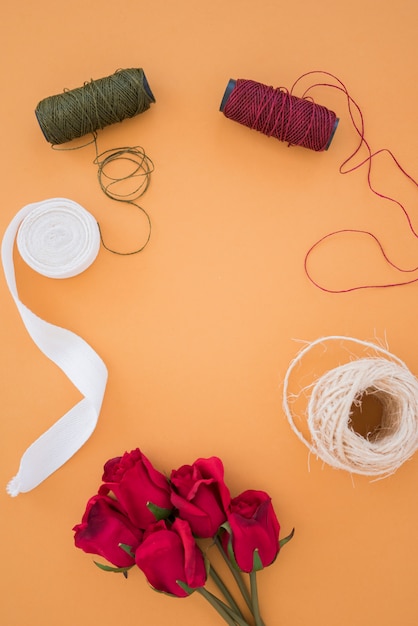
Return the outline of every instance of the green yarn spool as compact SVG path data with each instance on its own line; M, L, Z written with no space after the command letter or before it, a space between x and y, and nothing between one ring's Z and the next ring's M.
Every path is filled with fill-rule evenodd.
M34 111L41 129L47 141L53 145L59 145L98 131L109 125L131 118L147 110L155 100L142 68L132 68L119 70L107 77L87 82L81 87L71 90L66 90L61 94L50 96L40 101Z

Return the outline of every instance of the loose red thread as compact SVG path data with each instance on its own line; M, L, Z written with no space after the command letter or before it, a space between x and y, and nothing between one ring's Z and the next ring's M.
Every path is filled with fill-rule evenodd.
M372 162L375 157L382 154L388 155L400 172L418 188L418 183L401 165L391 150L383 148L373 152L370 145L365 136L365 127L363 114L359 106L349 93L343 82L331 73L323 71L312 71L304 74L296 80L290 91L291 94L299 82L308 76L317 75L326 76L334 80L336 84L325 82L318 82L307 88L303 94L304 99L310 91L317 87L327 87L335 89L343 93L346 98L350 120L359 138L359 143L353 152L344 161L339 168L340 174L346 174L355 171L363 166L367 166L367 180L369 189L377 196L398 206L405 216L409 229L414 237L418 239L418 234L414 227L410 216L404 205L397 199L382 193L376 189L371 180L372 168ZM311 276L308 267L308 260L313 251L326 240L340 234L351 233L365 235L373 240L380 250L386 262L393 268L402 273L412 273L418 271L418 266L408 269L400 267L389 258L382 244L375 234L367 230L348 228L334 231L325 235L310 247L305 256L304 264L305 272L311 282L321 290L330 293L345 293L362 289L395 287L412 284L418 281L418 277L403 281L379 284L366 284L344 289L331 289L323 286ZM361 150L366 150L366 157L356 164L350 165Z
M292 145L305 147L315 151L324 151L328 147L337 123L336 114L325 107L314 103L311 98L298 98L286 89L281 87L275 88L250 80L238 79L223 109L225 116L241 124Z
M295 81L290 90L282 87L275 88L250 80L238 79L221 107L226 117L265 134L276 138L291 145L306 147L319 152L328 148L336 128L338 120L334 112L314 102L310 94L313 89L320 87L332 88L340 92L345 96L350 120L359 139L357 147L343 162L338 169L341 174L348 174L364 166L367 168L367 181L369 189L378 197L394 204L401 209L413 236L418 239L418 233L414 227L410 216L404 205L398 200L379 191L372 182L372 162L379 155L385 154L389 156L396 168L413 184L418 187L418 183L401 165L391 150L383 148L373 152L365 136L365 127L363 114L359 106L341 80L330 72L315 70L303 74ZM313 251L327 240L341 234L358 234L368 236L378 248L386 262L394 269L404 274L412 274L418 270L418 266L408 269L399 266L390 259L378 237L370 231L353 228L345 228L328 233L315 242L306 253L304 263L305 272L310 281L322 291L330 293L344 293L363 289L395 287L412 284L418 281L418 277L402 281L379 284L365 284L343 289L332 289L324 286L314 279L309 270L309 260ZM314 75L323 77L321 82L316 82L305 89L300 97L295 95L296 89L303 80ZM365 159L360 156L360 151L366 152ZM360 160L355 162L357 155Z

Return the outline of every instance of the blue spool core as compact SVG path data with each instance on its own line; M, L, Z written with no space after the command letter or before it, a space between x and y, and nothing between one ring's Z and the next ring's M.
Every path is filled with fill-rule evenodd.
M336 118L331 134L331 135L325 148L327 151L333 139L335 133L338 126L339 120L339 118Z
M38 123L43 134L45 139L48 141L49 141L47 136L42 126L41 121L39 117L37 109L35 109L35 113Z
M230 79L227 86L223 97L220 106L220 111L222 111L223 112L230 95L235 87L236 83L236 80L232 79Z
M155 103L155 98L150 88L149 84L145 75L145 72L143 75L143 85L146 92L153 102Z

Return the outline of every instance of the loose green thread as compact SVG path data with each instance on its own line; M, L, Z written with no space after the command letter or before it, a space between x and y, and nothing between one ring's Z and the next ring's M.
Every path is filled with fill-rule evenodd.
M142 69L129 69L119 70L112 75L104 78L87 82L82 87L71 90L64 90L62 94L48 97L40 101L36 108L35 113L44 136L53 148L87 135L93 136L81 145L74 146L70 145L58 149L65 150L75 150L94 143L96 154L94 163L97 167L97 173L99 184L104 194L110 199L129 204L137 208L145 217L147 225L147 234L140 246L128 252L117 251L107 245L104 240L101 227L98 223L101 242L104 248L112 253L124 256L136 254L142 251L150 240L152 227L150 217L145 209L136 202L147 190L154 167L153 163L140 146L118 148L99 153L97 143L97 131L107 126L135 116L147 110L155 99L151 92ZM129 170L127 174L115 176L111 172L115 162L126 164Z
M152 160L147 156L143 148L139 146L131 147L124 147L113 150L108 150L99 154L97 150L97 142L95 142L96 152L95 164L98 168L97 174L100 187L105 195L113 200L130 204L142 212L147 220L148 232L145 240L139 248L126 252L117 251L109 247L104 241L100 224L98 224L101 241L104 248L112 253L124 256L136 254L142 251L150 240L152 227L150 216L145 209L136 202L145 192L148 188L154 167ZM121 176L111 175L111 167L115 162L128 164L130 171L126 174ZM128 191L119 192L116 186L129 182L129 187Z

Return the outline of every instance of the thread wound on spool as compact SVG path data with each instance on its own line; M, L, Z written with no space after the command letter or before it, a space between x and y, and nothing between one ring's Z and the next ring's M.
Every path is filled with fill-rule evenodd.
M135 116L146 111L155 100L142 68L132 68L119 70L110 76L87 82L81 87L45 98L38 103L35 112L40 127L47 141L53 145L59 145L102 129L107 126Z
M289 144L304 147L318 152L327 150L336 131L338 120L336 114L325 107L315 103L310 99L296 97L287 90L282 88L274 88L252 80L239 79L235 80L230 79L223 98L220 109L226 117L250 128Z
M96 155L94 162L98 168L97 174L101 190L111 199L135 206L145 218L145 234L140 236L140 243L133 249L126 251L115 250L105 243L100 225L96 224L99 230L99 237L105 249L115 254L123 256L136 254L143 250L149 242L151 234L151 220L146 210L134 201L147 190L154 165L141 146L118 148L99 153L97 141L97 131L107 126L135 116L147 110L155 99L143 70L139 68L117 70L113 75L85 83L83 87L71 90L66 90L61 94L48 97L40 101L35 111L40 127L46 139L54 146L69 142L88 134L92 134L93 138L80 147L94 143ZM72 147L63 149L76 149Z
M332 467L363 475L385 477L393 473L418 450L418 381L403 362L394 355L379 346L349 337L332 336L316 340L303 349L289 366L284 379L283 407L290 426L297 436L312 453ZM374 350L378 356L355 359L328 371L303 390L309 390L309 397L303 416L293 412L289 398L297 399L300 394L291 394L289 387L290 377L296 366L316 346L330 340L339 340L353 342L368 350ZM364 398L371 393L381 405L381 414L379 422L372 431L363 436L354 428L352 419L355 406L360 407ZM309 434L307 438L297 424L300 416L305 420Z

